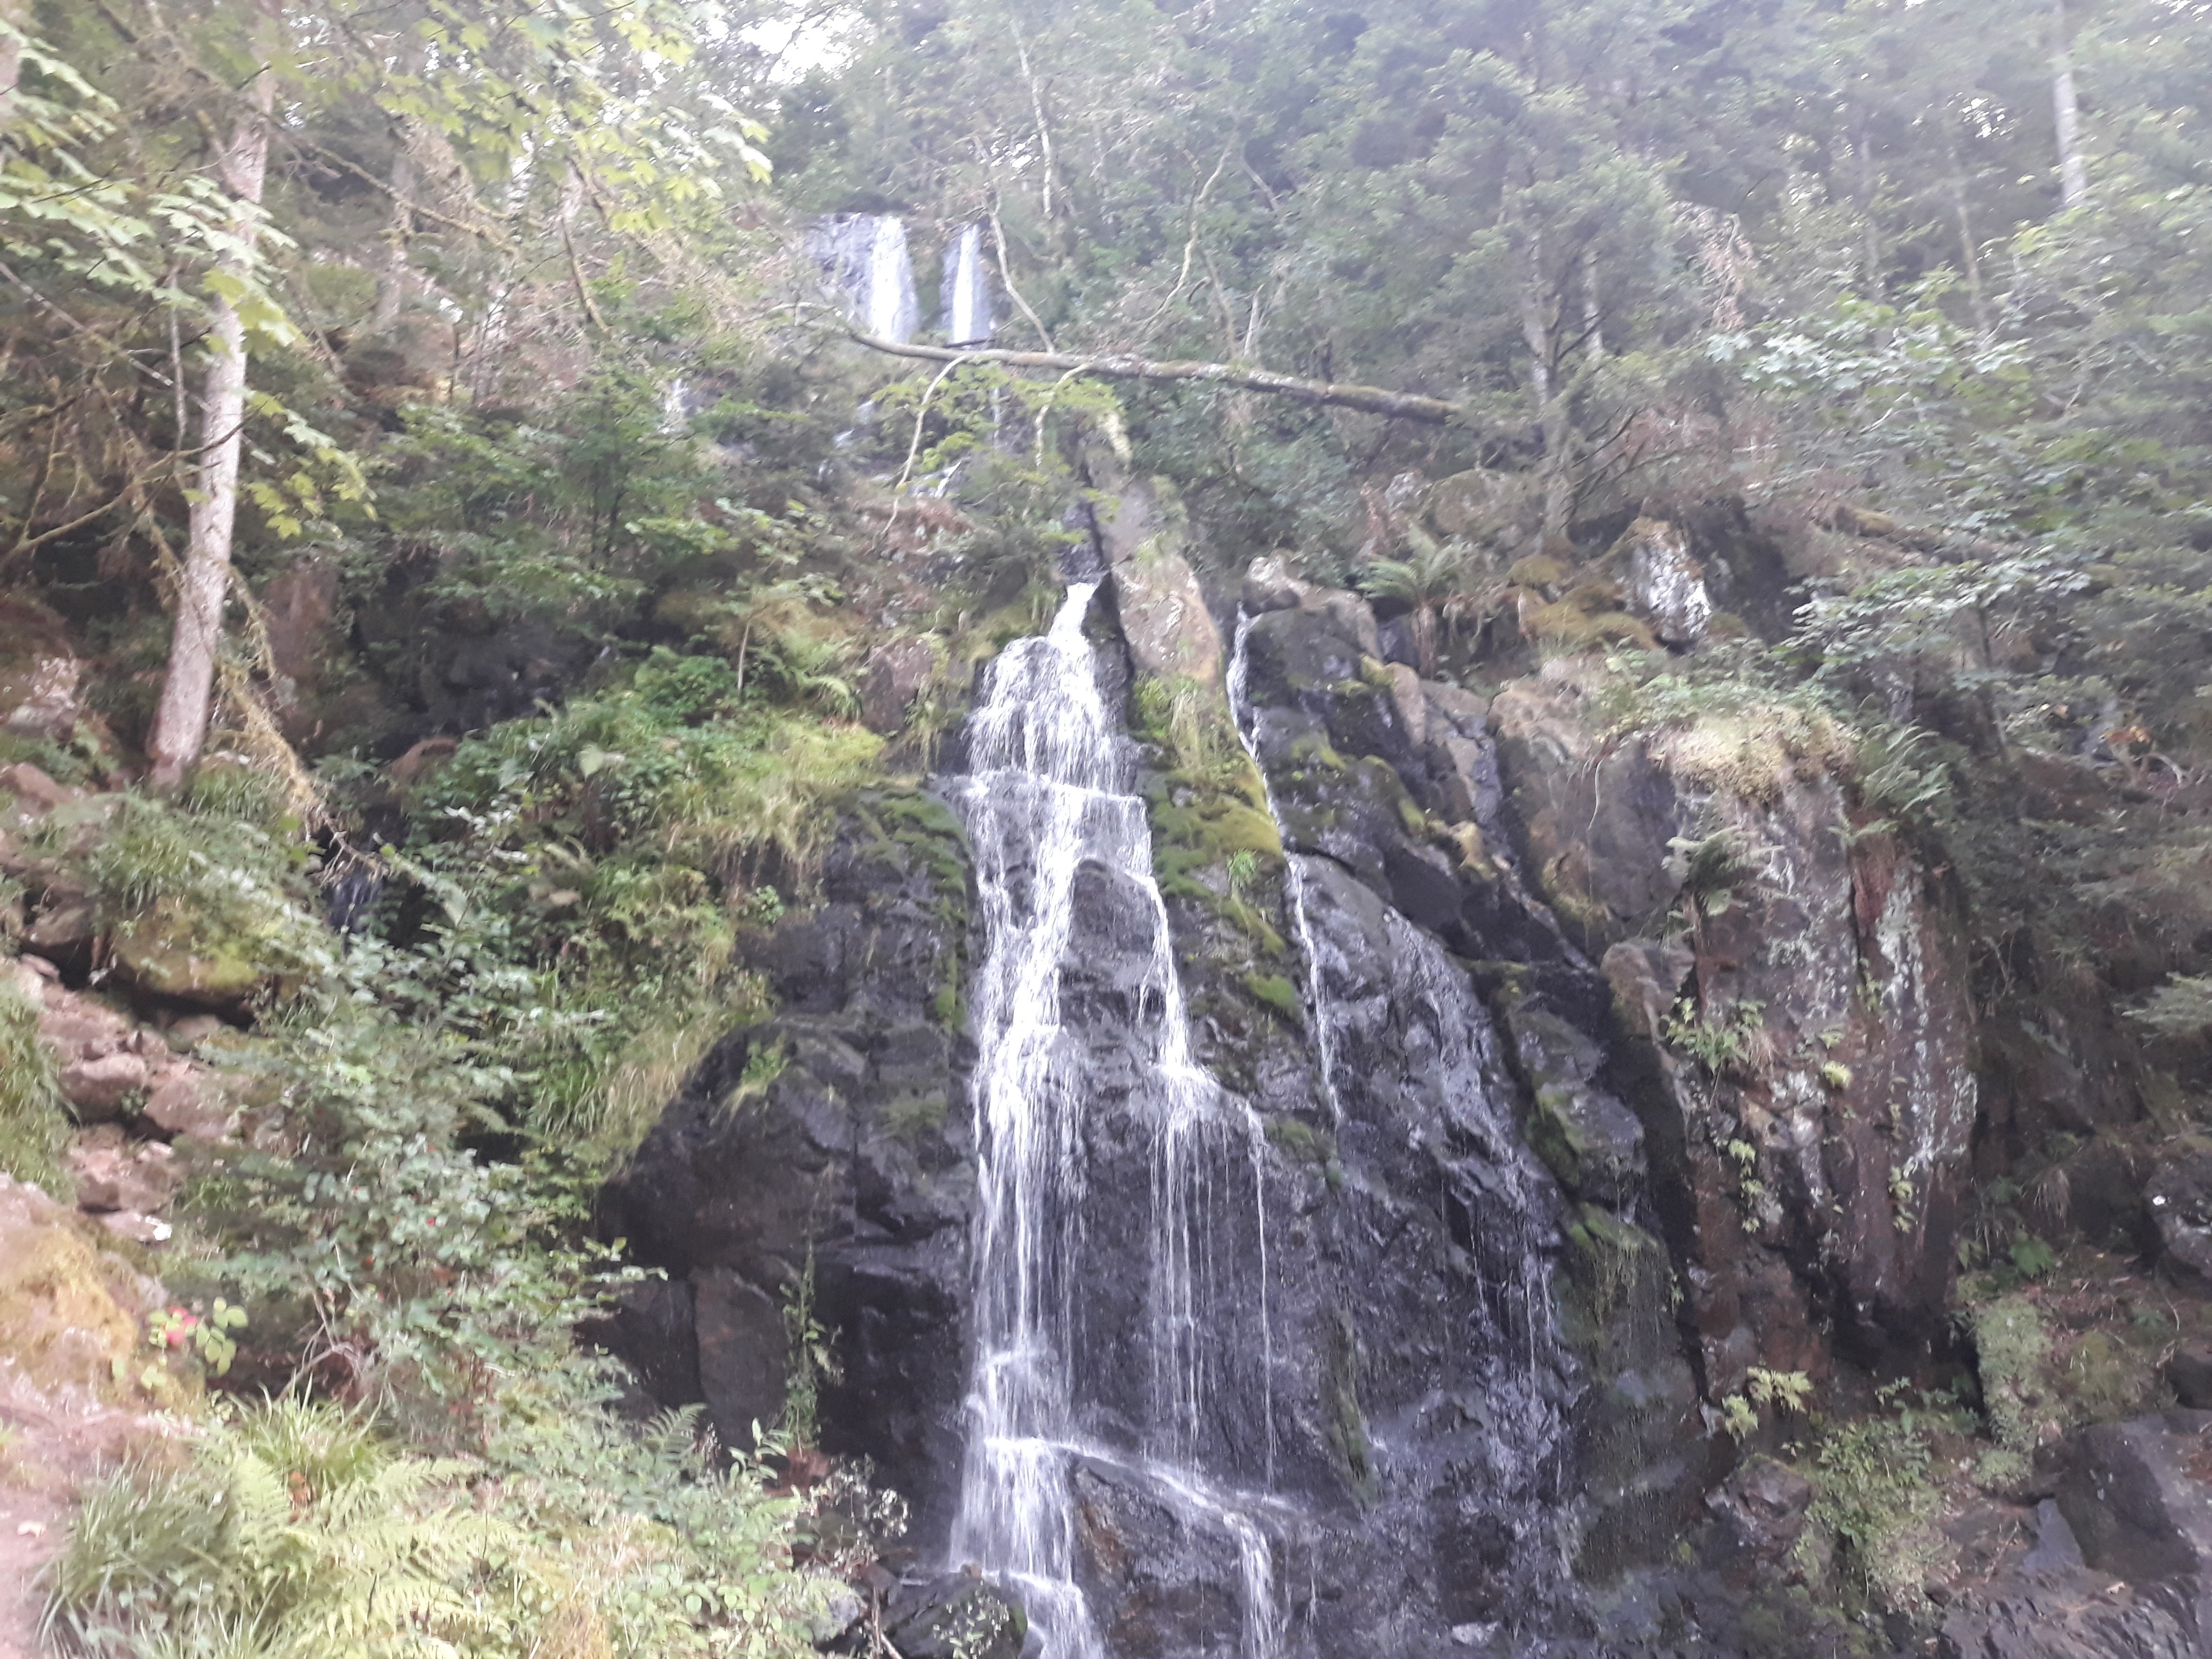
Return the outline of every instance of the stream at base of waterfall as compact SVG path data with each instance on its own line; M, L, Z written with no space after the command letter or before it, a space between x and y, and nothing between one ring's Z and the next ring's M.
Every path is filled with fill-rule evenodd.
M1270 1479L1269 1455L1255 1468L1224 1451L1211 1414L1218 1393L1253 1389L1273 1447L1261 1125L1195 1063L1142 799L1130 792L1115 726L1098 690L1084 625L1097 583L1077 582L1047 634L1013 642L996 664L970 726L970 771L956 795L974 847L982 945L974 998L974 1103L978 1171L973 1362L966 1406L966 1454L951 1559L1004 1577L1024 1601L1047 1659L1102 1659L1108 1651L1081 1586L1073 1470L1085 1464L1142 1485L1190 1526L1228 1536L1241 1561L1243 1659L1274 1659L1284 1626L1267 1516L1274 1500L1238 1490L1239 1479ZM1091 1137L1107 1133L1139 1137L1150 1163L1149 1279L1134 1330L1090 1329L1078 1303L1092 1218L1085 1205ZM1139 944L1126 1006L1139 1026L1135 1077L1102 1078L1063 994L1083 921L1086 884L1108 893L1125 928L1150 928L1149 953ZM1140 1344L1148 1374L1144 1422L1099 1410L1090 1386L1105 1344ZM1236 1246L1248 1237L1259 1243L1259 1306L1235 1294ZM1256 1316L1258 1345L1231 1339Z

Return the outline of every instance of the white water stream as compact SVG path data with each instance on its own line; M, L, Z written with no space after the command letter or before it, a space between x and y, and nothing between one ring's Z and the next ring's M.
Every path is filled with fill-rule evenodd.
M1338 1079L1338 1038L1333 1013L1334 1005L1323 981L1322 959L1314 933L1306 890L1306 878L1300 858L1285 848L1285 867L1290 911L1307 974L1307 1005L1311 1015L1316 1056L1334 1121L1340 1127L1344 1115ZM1261 780L1271 820L1279 828L1282 822L1271 781L1258 753L1249 703L1249 643L1252 617L1240 606L1226 684L1233 724L1241 743Z
M951 250L945 287L945 339L948 344L961 346L987 343L993 331L988 282L982 259L981 224L970 223L960 228Z
M1233 1153L1249 1153L1260 1255L1262 1395L1270 1390L1260 1126L1195 1062L1142 799L1128 793L1083 625L1097 584L1075 583L1047 634L1013 642L998 659L970 726L970 774L958 797L973 844L983 943L972 1003L979 1206L973 1243L976 1294L965 1460L951 1559L1005 1577L1024 1603L1047 1659L1103 1659L1107 1650L1079 1580L1078 1522L1071 1480L1079 1459L1132 1471L1188 1522L1231 1540L1242 1567L1243 1659L1275 1659L1282 1632L1271 1543L1245 1504L1220 1499L1199 1464L1216 1391L1231 1385L1218 1338L1224 1317L1217 1248L1230 1195L1215 1188ZM1151 1380L1143 1444L1132 1454L1085 1443L1081 1409L1089 1377L1076 1375L1087 1174L1086 1121L1094 1085L1079 1035L1063 1026L1061 993L1077 919L1078 875L1089 865L1150 903L1152 946L1133 1000L1149 1053L1140 1092L1149 1143L1152 1206L1146 1322ZM1262 1397L1271 1448L1273 1398Z

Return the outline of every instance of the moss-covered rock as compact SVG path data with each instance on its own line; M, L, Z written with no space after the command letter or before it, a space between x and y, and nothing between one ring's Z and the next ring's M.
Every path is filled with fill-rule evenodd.
M161 1304L161 1287L101 1243L96 1229L34 1188L0 1176L0 1346L12 1370L43 1393L87 1401L110 1398L131 1385L120 1380L139 1347L141 1320Z

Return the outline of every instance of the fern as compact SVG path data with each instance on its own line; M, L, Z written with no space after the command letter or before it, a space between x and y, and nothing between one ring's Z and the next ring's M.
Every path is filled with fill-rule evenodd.
M471 1583L516 1553L520 1536L507 1521L460 1507L453 1496L477 1468L471 1463L393 1455L370 1439L362 1419L336 1407L288 1400L213 1426L180 1468L142 1462L119 1472L89 1495L51 1577L44 1628L88 1654L158 1650L196 1656L444 1654L507 1631L507 1617L471 1591Z

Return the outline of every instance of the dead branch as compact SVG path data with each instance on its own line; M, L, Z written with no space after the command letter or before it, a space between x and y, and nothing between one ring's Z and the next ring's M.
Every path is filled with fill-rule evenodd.
M1155 362L1113 353L1091 356L993 349L963 350L921 344L901 343L848 330L856 343L882 354L951 365L961 363L995 364L1009 368L1157 382L1193 381L1215 384L1279 396L1310 405L1342 407L1391 418L1409 419L1433 425L1450 424L1466 419L1465 408L1447 400L1370 386L1317 381L1224 363L1198 361Z

